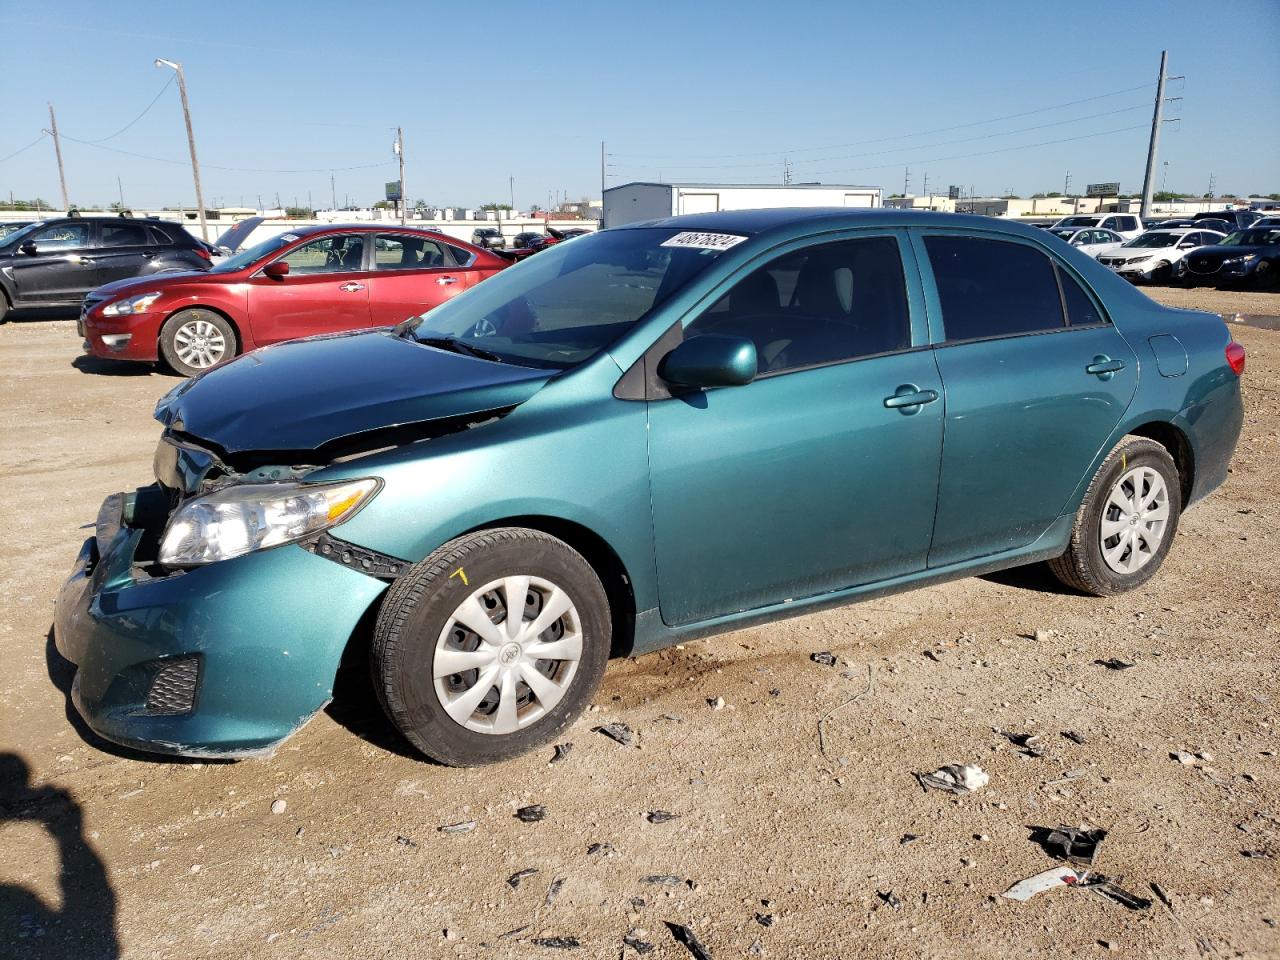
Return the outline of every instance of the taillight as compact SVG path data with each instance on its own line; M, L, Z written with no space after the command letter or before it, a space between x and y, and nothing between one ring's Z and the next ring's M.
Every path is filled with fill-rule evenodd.
M202 247L197 247L192 250L198 256L212 263L212 258L210 252L206 249Z
M1225 347L1225 356L1228 364L1232 370L1237 376L1242 375L1245 369L1246 359L1246 353L1244 347L1238 342L1232 341Z

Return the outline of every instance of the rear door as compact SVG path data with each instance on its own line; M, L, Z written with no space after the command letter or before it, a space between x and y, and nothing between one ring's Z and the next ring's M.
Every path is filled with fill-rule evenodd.
M99 222L98 248L95 253L97 285L138 276L159 251L145 225L122 218L118 221Z
M78 301L97 284L93 224L88 221L65 220L37 230L23 242L34 244L35 252L28 254L16 249L9 265L19 298L27 302Z
M1027 546L1071 507L1067 501L1123 415L1137 387L1137 357L1075 274L1028 240L984 237L923 230L915 239L931 315L942 319L935 352L946 395L946 414L937 515L928 566L939 567Z
M394 325L410 317L422 314L469 287L474 281L475 271L465 268L475 256L441 241L414 234L377 234L373 251L373 268L369 282L369 304L373 325Z
M254 340L259 344L371 326L369 288L370 273L365 261L368 234L353 233L329 235L300 244L272 261L289 263L289 274L278 279L265 276L260 269L248 282L248 309Z

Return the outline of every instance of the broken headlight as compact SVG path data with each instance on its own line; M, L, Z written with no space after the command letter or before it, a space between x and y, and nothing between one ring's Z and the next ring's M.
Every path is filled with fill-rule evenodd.
M276 483L233 485L186 503L170 518L161 542L158 561L165 566L185 566L212 563L259 550L301 540L346 521L375 495L381 483L373 478L329 484Z

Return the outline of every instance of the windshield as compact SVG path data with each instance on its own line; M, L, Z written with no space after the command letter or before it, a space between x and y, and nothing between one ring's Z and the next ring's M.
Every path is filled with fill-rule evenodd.
M666 245L679 231L652 227L599 232L570 244L559 244L509 268L425 314L411 332L420 341L444 337L484 351L505 362L564 370L586 361L628 331L638 321L708 267L725 249L744 238L713 234L708 246L720 240L720 249Z
M37 228L43 225L43 220L32 223L19 225L14 229L5 229L13 226L11 225L0 226L0 248L8 247L20 243L23 238L31 233Z
M1175 246L1183 235L1170 233L1148 232L1124 244L1125 247L1161 248Z
M1068 241L1080 231L1076 228L1066 228L1064 229L1056 229L1049 231L1054 235Z
M1219 243L1224 246L1273 246L1280 245L1280 228L1271 228L1269 229L1254 229L1240 230L1232 233Z
M1086 227L1093 226L1097 218L1088 216L1074 216L1062 219L1057 226L1060 227Z
M248 248L212 267L210 273L226 273L238 271L249 266L282 248L297 237L291 234L281 234Z

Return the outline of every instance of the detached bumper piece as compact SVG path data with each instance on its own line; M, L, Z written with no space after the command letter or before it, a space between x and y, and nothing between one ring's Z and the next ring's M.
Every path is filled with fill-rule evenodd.
M391 581L404 574L411 564L407 561L358 546L332 536L326 531L317 537L299 545L309 552L378 579Z
M141 715L152 716L178 716L192 713L195 707L200 678L200 657L188 656L161 661L150 685Z

